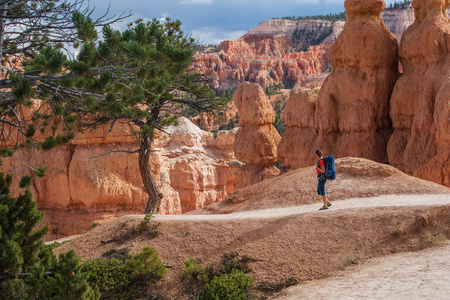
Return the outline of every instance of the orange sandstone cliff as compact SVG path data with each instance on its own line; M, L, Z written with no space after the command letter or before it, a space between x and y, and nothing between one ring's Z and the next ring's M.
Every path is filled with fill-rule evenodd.
M80 233L91 228L94 221L101 221L131 213L144 213L147 197L139 172L137 154L117 153L106 154L115 149L129 149L134 142L134 138L128 127L119 122L110 133L108 126L101 127L92 132L78 135L69 145L58 147L50 151L33 156L33 165L46 166L48 171L45 178L34 178L32 190L39 209L45 213L45 220L53 229L58 228L59 234L69 235ZM160 214L180 214L217 201L222 201L225 197L236 189L238 171L242 164L234 159L233 147L235 131L219 131L216 139L211 132L203 131L185 118L180 118L177 126L168 126L153 143L150 165L158 185L164 196L160 206ZM6 171L20 166L22 162L17 156L13 159L6 160L2 169Z
M220 44L216 53L198 53L195 57L193 64L194 70L207 74L217 90L224 90L232 88L245 81L256 83L264 87L280 84L293 85L297 82L309 85L319 86L324 78L322 74L329 64L329 49L332 42L343 28L343 21L334 22L319 20L307 20L297 21L278 19L273 19L265 22L251 30L237 41L225 41ZM308 46L314 43L311 39L316 39L324 44L316 42L314 46Z
M449 137L450 127L450 32L450 21L445 11L450 5L449 0L414 0L412 4L415 12L415 21L402 36L399 52L401 62L404 67L404 72L397 82L392 95L390 116L393 122L394 132L388 144L388 150L389 160L391 164L408 173L443 184L450 186L450 141Z

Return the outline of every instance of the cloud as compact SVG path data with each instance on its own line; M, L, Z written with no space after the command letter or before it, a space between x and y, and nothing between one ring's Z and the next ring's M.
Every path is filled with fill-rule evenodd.
M191 35L203 44L218 44L225 40L236 40L248 32L244 30L230 31L217 29L216 27L202 27L204 28L197 29L190 32Z
M178 3L186 5L201 5L208 4L206 5L213 4L213 0L182 0Z

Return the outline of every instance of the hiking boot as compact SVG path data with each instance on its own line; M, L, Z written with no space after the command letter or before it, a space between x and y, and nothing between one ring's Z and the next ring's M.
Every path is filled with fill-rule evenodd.
M331 202L328 202L327 208L328 207L332 206Z
M326 210L329 208L326 206L324 206L320 208L319 211L322 210Z

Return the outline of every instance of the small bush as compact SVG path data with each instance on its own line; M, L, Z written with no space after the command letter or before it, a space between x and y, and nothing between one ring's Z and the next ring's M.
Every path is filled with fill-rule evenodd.
M209 280L208 274L207 270L202 266L203 265L197 264L192 258L184 262L186 268L184 269L183 274L183 278L190 280L192 280L202 282L208 282Z
M348 252L343 256L341 258L338 264L338 269L343 269L351 265L356 264L366 259L368 257L367 256L364 251L360 250L354 250Z
M204 291L204 294L200 296L200 300L213 300L226 299L241 300L248 299L250 295L250 289L254 278L246 275L240 270L233 270L231 274L223 274L219 276L215 276L210 283L206 284Z
M88 261L83 265L83 269L91 274L88 279L89 283L97 285L101 293L102 299L137 299L143 286L152 283L162 278L165 273L165 267L152 247L144 247L141 252L135 255L131 259L123 260L113 258L105 260L99 259ZM117 250L111 250L104 254L113 256L119 254L124 258L128 254L128 248Z
M99 222L96 222L94 221L91 226L93 227L91 228L95 228L101 225Z
M134 276L140 277L146 280L155 281L159 280L165 275L166 269L164 264L160 261L155 249L149 246L145 246L141 252L133 256L134 257L126 262L129 269L132 271Z
M438 233L433 235L431 234L429 234L427 239L426 246L430 247L439 245L446 241L447 239L446 235L442 233Z
M151 219L154 218L153 214L146 214L143 221L141 221L137 227L137 232L140 234L144 232L147 232L150 236L155 237L157 236L157 225L155 225L151 223Z
M122 299L132 299L136 297L137 293L135 287L135 280L134 282L132 272L123 261L116 259L102 260L104 259L93 259L95 260L88 261L84 263L83 268L86 271L90 274L88 281L89 282L97 285L101 293L103 299L107 298Z
M402 237L405 233L404 229L401 227L397 227L399 228L395 228L392 232L391 235L396 238L398 238Z
M234 270L239 270L245 273L247 273L251 271L249 264L251 262L256 260L246 255L239 257L239 254L236 252L230 252L224 254L221 262L219 268L219 273L222 274L230 274Z

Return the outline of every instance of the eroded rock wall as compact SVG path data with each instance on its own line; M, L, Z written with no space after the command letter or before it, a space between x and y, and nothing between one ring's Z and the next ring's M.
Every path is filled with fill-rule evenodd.
M450 117L449 113L450 65L450 21L445 11L450 5L448 0L414 0L412 4L415 12L415 21L402 36L399 52L401 62L404 67L404 72L397 82L392 94L390 115L393 122L394 133L389 141L388 148L389 162L396 167L410 174L450 186L449 127Z
M115 149L129 149L134 142L129 128L119 123L109 133L109 127L102 127L92 132L78 135L70 144L33 156L32 165L47 166L47 175L43 178L34 178L33 191L39 209L45 213L45 221L51 224L51 228L59 228L59 234L70 235L80 233L91 228L92 222L105 220L132 213L143 214L148 197L143 186L138 165L138 154L117 153L105 154ZM178 126L169 126L153 143L150 165L156 181L164 196L160 208L160 214L179 214L202 207L213 202L224 200L227 195L236 189L238 171L242 165L234 158L233 149L235 131L219 131L215 140L212 133L203 131L186 119L180 117ZM20 170L22 162L17 156L5 162L2 171Z

